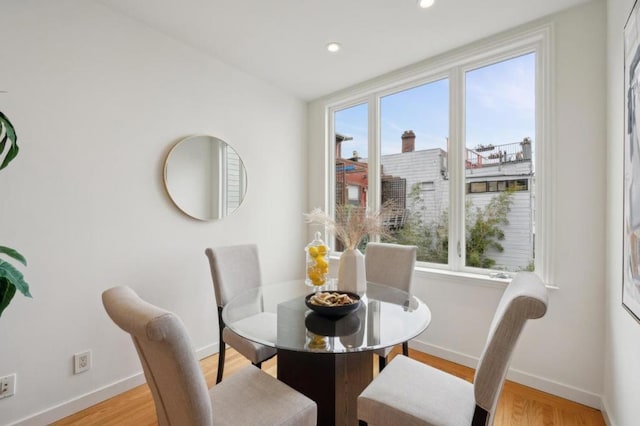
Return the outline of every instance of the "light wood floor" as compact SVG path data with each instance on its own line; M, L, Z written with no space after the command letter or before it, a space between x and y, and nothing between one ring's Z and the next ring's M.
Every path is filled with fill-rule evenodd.
M600 411L512 382L506 382L497 409L494 426L510 426L514 425L529 426L547 425L568 426L604 426L605 422ZM72 425L97 425L132 426L157 425L153 400L149 390L145 384L54 423L55 426ZM470 381L473 377L473 370L414 350L410 350L410 357ZM227 350L225 378L250 363L231 348ZM217 367L217 354L200 361L209 388L214 385ZM276 377L276 361L273 359L263 363L263 370ZM377 375L377 362L374 362L375 367Z

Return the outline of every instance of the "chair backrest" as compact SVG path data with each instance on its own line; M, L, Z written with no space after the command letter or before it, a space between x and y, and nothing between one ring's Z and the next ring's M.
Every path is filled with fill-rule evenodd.
M119 327L131 335L143 367L145 377L153 395L159 425L213 425L212 408L206 383L198 362L192 348L192 343L181 320L174 314L143 301L130 287L115 287L105 291L102 295L103 304L109 316Z
M257 246L253 244L208 248L204 251L209 260L211 272L217 304L222 307L236 295L246 290L257 287L262 285L260 266Z
M519 272L505 290L499 303L491 325L486 344L478 364L474 380L474 389L476 405L486 411L489 415L487 419L491 424L509 365L513 350L527 320L539 318L546 314L548 301L547 289L539 277L533 273L527 272Z
M413 279L417 253L417 247L413 246L385 243L377 243L371 242L367 244L365 254L365 263L366 277L367 281L390 286L398 288L407 292L410 292Z

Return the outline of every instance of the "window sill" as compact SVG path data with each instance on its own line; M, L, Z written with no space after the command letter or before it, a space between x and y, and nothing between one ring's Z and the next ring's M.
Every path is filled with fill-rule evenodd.
M464 272L458 272L442 269L430 268L419 266L415 268L416 275L424 278L466 285L490 287L491 288L504 288L510 283L512 278L493 278L485 274L480 274ZM544 285L550 290L558 290L559 287L548 284Z
M415 268L416 276L441 281L445 281L460 284L489 287L494 288L505 288L511 280L511 278L493 278L487 275L464 272L459 272L441 269L429 268L419 266Z
M415 275L422 278L452 283L462 285L481 286L491 288L500 288L504 289L510 282L512 278L493 278L486 274L480 274L476 273L452 271L445 269L430 268L423 266L415 266ZM331 261L333 261L336 269L339 261L339 253L332 253L330 256ZM546 284L546 287L551 290L557 290L560 288L554 285Z

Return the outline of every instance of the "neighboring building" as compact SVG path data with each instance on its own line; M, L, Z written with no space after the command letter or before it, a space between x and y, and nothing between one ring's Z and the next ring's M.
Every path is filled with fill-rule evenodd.
M353 139L349 137L340 134L336 134L336 151L335 155L336 161L336 181L335 185L336 191L336 204L350 204L362 207L366 207L367 201L368 175L368 167L366 160L361 162L356 151L353 151L351 158L346 159L342 157L342 143Z
M530 139L526 138L521 142L501 145L478 146L474 149L467 149L466 173L467 185L467 200L474 206L483 209L495 195L508 189L513 190L513 203L508 216L509 224L502 227L506 238L500 242L504 248L503 252L493 251L488 255L497 262L494 268L515 271L526 268L534 259L534 246L533 237L535 233L533 218L534 206L534 174ZM415 151L415 134L409 130L402 134L402 153L381 155L382 175L382 201L393 200L399 213L390 220L390 225L397 228L403 227L407 209L411 209L411 191L417 191L424 205L423 222L428 223L438 221L449 205L449 193L447 152L439 148ZM366 206L367 180L367 160L358 158L356 152L350 160L341 158L341 143L352 138L336 134L336 202Z
M382 155L381 160L383 178L391 176L405 181L405 190L402 198L385 195L383 185L383 202L387 200L393 200L404 208L410 208L411 200L406 200L413 189L418 186L425 209L424 222L431 222L439 219L442 212L448 208L449 200L449 190L447 164L447 152L438 148L425 150L415 151L415 134L411 131L405 131L402 136L402 153Z
M532 142L526 137L522 142L486 147L481 151L475 150L467 150L466 178L467 182L467 199L471 200L473 206L483 208L498 193L508 189L513 191L512 197L513 201L508 217L509 224L502 226L506 238L501 243L504 248L503 252L494 252L489 256L496 260L496 269L504 269L510 271L517 271L525 268L534 260L535 250L534 242L535 228L534 218L535 204L534 194L535 178L531 150Z

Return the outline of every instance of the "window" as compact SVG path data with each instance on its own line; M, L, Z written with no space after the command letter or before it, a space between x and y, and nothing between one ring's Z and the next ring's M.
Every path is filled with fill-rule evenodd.
M226 174L225 179L227 191L222 191L223 204L226 204L226 210L223 215L228 215L237 209L242 202L243 197L245 193L246 177L242 161L236 151L225 147L223 156L226 160L222 168Z
M420 183L420 187L422 191L434 191L435 189L435 182L431 181L427 182L422 182Z
M534 198L529 194L528 180L534 178L534 162L532 157L536 140L535 133L535 52L524 54L465 71L464 84L465 116L465 178L469 188L465 196L465 232L464 259L467 267L515 271L533 269L534 263L533 238L534 226L532 214ZM489 194L487 181L476 181L481 176L499 176L507 179L498 181L497 190L502 194ZM527 179L513 179L523 176Z
M343 109L335 113L334 117L335 139L335 149L334 153L335 163L335 204L352 204L367 207L366 193L368 173L368 165L365 160L368 155L368 105L364 103Z
M418 245L418 264L425 267L483 274L497 270L505 271L536 270L549 283L550 234L550 191L549 120L548 46L550 28L542 28L497 41L431 64L411 68L412 78L406 78L407 72L397 73L403 80L384 77L378 86L371 84L366 92L350 94L352 101L328 104L331 150L335 157L334 189L334 204L355 203L376 211L384 203L393 202L392 242ZM349 195L353 185L359 188L358 199Z
M347 186L348 192L348 203L356 205L360 205L360 186L354 185L349 185Z
M487 182L474 182L467 184L467 189L468 187L467 193L482 193L487 192Z
M438 264L447 264L447 248L443 243L448 234L449 188L449 181L442 172L447 169L447 145L449 137L449 78L442 78L386 94L379 97L380 111L380 150L381 180L390 176L406 179L405 190L401 200L382 196L381 203L392 201L398 210L392 216L401 218L390 240L402 244L418 245L418 260Z
M485 181L475 181L466 184L466 194L473 193L494 192L510 190L511 191L529 191L529 181L526 179L519 179L515 180Z

